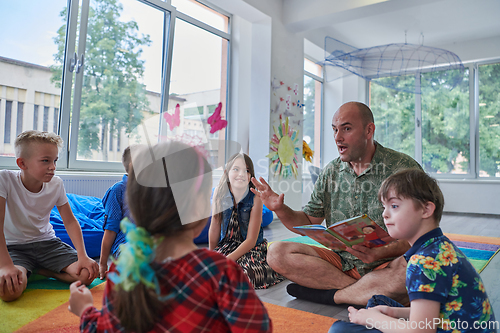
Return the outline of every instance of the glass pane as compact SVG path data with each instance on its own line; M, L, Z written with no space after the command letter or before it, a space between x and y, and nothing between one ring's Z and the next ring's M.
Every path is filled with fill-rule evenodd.
M321 65L317 64L310 60L305 58L304 61L304 70L310 73L320 77L323 77L323 68Z
M422 165L425 171L433 173L464 174L470 173L470 132L469 101L469 77L467 69L462 82L451 90L438 80L443 76L438 72L426 73L422 74L422 92L421 96L422 114ZM433 83L428 86L428 82Z
M14 156L13 144L17 135L23 131L33 129L42 130L44 113L52 117L47 120L47 130L57 132L57 126L53 124L54 112L59 113L61 78L54 66L57 62L54 56L58 51L55 39L60 39L64 43L66 36L66 29L58 30L61 25L61 18L66 26L66 0L56 0L38 1L20 0L18 1L0 1L0 12L4 14L0 22L0 56L0 115L3 119L3 126L0 126L0 156ZM39 116L35 115L39 108Z
M479 172L479 177L500 177L500 64L485 65L479 66L479 157L480 161Z
M379 78L370 82L370 107L373 113L376 127L375 132L375 140L384 146L409 155L414 157L415 153L415 94L404 92L388 88L382 85L395 80L388 78ZM399 83L404 87L408 85L414 85L415 77L413 76L400 77ZM375 82L381 82L377 85Z
M228 33L229 18L226 16L196 1L192 0L172 0L171 3L178 11L183 13L224 32Z
M147 124L147 131L155 137L153 143L158 142L159 116L161 109L161 96L164 12L136 0L121 0L116 2L101 0L92 0L90 4L85 59L85 65L79 123L77 160L109 161L121 161L122 149L133 143L147 143L147 138L143 124Z
M309 146L314 153L312 160L312 163L307 161L303 157L303 172L309 172L309 166L313 165L320 168L320 157L321 113L322 91L322 83L305 75L304 78L304 86L303 129L303 140L307 142Z
M176 20L170 88L170 93L167 118L179 116L180 120L176 125L172 120L167 127L167 136L200 143L211 142L210 155L212 165L224 165L225 140L226 132L223 127L226 118L227 74L227 57L228 41L184 21L178 19ZM208 124L208 118L217 110L221 118L213 125ZM204 52L202 61L200 58L200 50L210 50L210 52ZM221 108L216 110L220 102Z

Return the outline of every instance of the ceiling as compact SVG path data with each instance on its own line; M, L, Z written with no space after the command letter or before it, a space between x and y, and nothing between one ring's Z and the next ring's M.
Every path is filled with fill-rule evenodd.
M392 43L411 43L437 47L467 41L500 36L500 0L306 0L283 0L283 22L290 31L297 33L303 33L305 38L321 47L324 47L324 37L329 36L358 48L363 48Z

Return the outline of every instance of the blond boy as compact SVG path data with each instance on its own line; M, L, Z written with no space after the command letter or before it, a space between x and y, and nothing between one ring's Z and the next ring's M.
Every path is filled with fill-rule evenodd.
M70 283L78 280L89 285L98 274L98 264L86 255L81 228L71 210L62 181L59 177L54 176L59 149L63 142L59 136L53 133L32 130L23 132L16 138L15 145L16 162L20 170L0 170L0 298L5 301L12 301L21 296L27 285L27 279L34 269L38 269L38 273ZM53 206L57 206L69 236L77 251L57 238L49 220L50 212Z

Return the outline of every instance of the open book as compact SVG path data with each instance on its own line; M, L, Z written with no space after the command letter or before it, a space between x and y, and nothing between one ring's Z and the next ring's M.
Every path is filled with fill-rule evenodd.
M382 246L394 241L391 236L365 214L360 216L341 221L334 224L328 228L322 225L307 225L294 227L298 232L315 240L328 248L336 250L345 250L346 246L351 247L354 245L363 245L370 248Z

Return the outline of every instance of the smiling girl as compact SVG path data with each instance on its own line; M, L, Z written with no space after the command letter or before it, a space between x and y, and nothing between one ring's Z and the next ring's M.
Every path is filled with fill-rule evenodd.
M209 248L225 255L236 262L241 266L256 290L267 288L284 280L284 277L274 271L268 264L266 260L267 252L267 241L263 236L263 231L261 226L263 205L261 200L252 193L249 188L254 186L250 181L251 177L255 177L253 163L249 156L245 154L236 154L229 159L222 177L214 193L213 214L209 232Z

